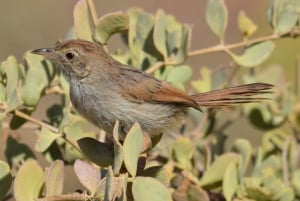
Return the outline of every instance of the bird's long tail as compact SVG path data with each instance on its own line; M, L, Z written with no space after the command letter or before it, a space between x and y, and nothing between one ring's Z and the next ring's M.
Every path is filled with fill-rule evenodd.
M203 93L192 95L193 100L201 107L202 106L228 106L237 104L244 103L258 102L262 100L269 99L267 98L256 96L262 94L273 93L269 90L273 88L273 85L264 83L254 83L252 84L248 84L235 87L211 91Z

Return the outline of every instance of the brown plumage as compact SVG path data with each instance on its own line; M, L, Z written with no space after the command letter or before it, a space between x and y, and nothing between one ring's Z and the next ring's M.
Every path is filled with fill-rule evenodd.
M47 48L34 50L33 53L40 54L58 65L70 84L70 92L72 103L78 111L91 122L110 133L111 133L115 122L119 120L121 134L125 134L135 122L139 122L143 129L152 136L156 135L175 124L178 119L182 117L186 108L191 107L201 110L200 107L211 107L235 105L235 104L257 102L265 99L257 95L269 93L273 86L265 83L258 83L250 84L224 89L216 90L198 94L190 95L163 81L157 79L137 69L122 64L110 57L99 44L81 40L72 40L59 44L53 48Z

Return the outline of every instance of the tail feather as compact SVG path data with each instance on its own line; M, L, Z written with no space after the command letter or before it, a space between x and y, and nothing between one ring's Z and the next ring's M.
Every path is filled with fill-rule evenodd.
M269 90L273 88L273 85L264 83L254 83L252 84L248 84L229 88L211 91L203 93L192 95L193 100L199 105L197 106L226 106L238 104L245 103L259 102L263 100L267 100L269 98L257 97L256 95L266 94L273 93Z

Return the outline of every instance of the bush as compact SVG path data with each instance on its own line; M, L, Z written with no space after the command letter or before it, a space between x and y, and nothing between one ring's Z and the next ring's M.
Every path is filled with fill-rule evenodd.
M39 56L26 53L24 63L19 63L13 55L9 57L0 65L0 122L9 122L10 129L19 130L28 121L38 126L36 143L34 148L22 143L9 134L5 141L5 150L6 162L0 160L0 200L5 200L12 196L11 185L13 190L13 196L17 201L76 200L155 200L159 201L172 200L241 200L276 200L285 201L300 200L299 137L299 90L288 86L284 80L283 69L278 66L267 67L262 70L255 68L267 59L273 50L275 45L273 41L288 37L299 41L300 4L298 0L274 0L268 11L268 18L273 32L263 36L252 38L257 26L242 10L238 17L238 25L244 41L228 45L224 39L228 18L226 6L222 0L208 0L205 17L211 30L220 40L216 46L190 51L189 46L192 31L189 26L181 23L174 17L159 9L154 15L137 8L130 9L126 12L114 12L95 20L95 9L92 1L79 0L74 9L74 26L63 40L79 38L96 42L106 45L112 35L117 33L121 35L129 49L125 52L118 52L111 55L122 62L143 70L184 90L186 84L190 84L194 91L199 93L226 86L232 85L238 81L243 84L255 82L266 82L279 86L270 97L271 101L231 108L208 108L201 113L190 110L187 114L186 122L179 131L171 131L160 139L156 139L159 143L146 153L142 154L143 134L139 124L135 124L128 133L123 143L119 142L118 123L116 123L111 146L103 137L103 133L87 132L84 128L87 122L71 107L68 84L53 64ZM248 140L240 138L234 140L231 151L224 151L225 135L222 129L242 118L248 119L252 124L265 132L261 145L254 147ZM224 52L230 56L236 67L248 70L240 77L236 76L236 69L231 69L229 65L216 70L206 67L201 68L199 78L188 83L193 73L192 69L186 62L186 58L216 52ZM63 194L65 165L72 165L77 176L84 188L79 192ZM43 121L32 116L41 99L54 93L60 97L60 104L54 104L47 109L47 119ZM36 159L35 152L40 152L50 164L43 168ZM239 55L233 52L233 48L243 48L243 53ZM225 115L229 112L234 115Z

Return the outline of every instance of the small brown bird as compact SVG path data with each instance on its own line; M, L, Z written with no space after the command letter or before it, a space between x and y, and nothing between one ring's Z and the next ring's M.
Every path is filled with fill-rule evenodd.
M265 83L257 83L244 85L197 94L189 95L182 91L163 81L157 79L133 67L122 64L115 60L107 54L101 45L83 40L70 40L59 44L53 48L46 48L33 50L32 53L42 55L60 67L64 75L70 84L70 94L72 103L77 110L81 114L92 123L111 134L116 120L120 122L120 133L123 137L135 122L139 122L143 130L153 137L174 125L188 107L192 107L198 110L203 106L211 107L222 106L226 106L243 103L257 102L264 99L253 95L268 93L273 86Z

